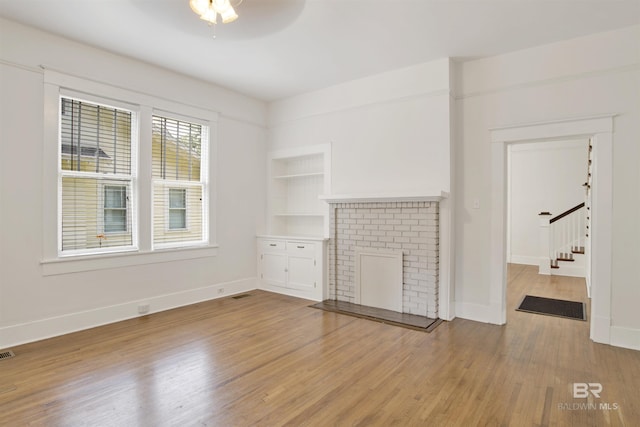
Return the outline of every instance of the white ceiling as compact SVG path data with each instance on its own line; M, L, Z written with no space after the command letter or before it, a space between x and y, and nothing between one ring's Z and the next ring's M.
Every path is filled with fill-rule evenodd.
M244 0L236 9L240 18L234 23L217 25L217 38L213 38L213 31L190 10L187 0L0 0L0 15L7 18L221 85L263 100L270 101L382 72L444 57L467 59L493 55L556 41L638 24L640 20L640 0L300 0Z

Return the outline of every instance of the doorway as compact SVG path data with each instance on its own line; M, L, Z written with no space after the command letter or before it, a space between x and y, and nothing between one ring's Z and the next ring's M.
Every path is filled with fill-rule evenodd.
M491 129L492 193L491 248L490 269L491 273L490 298L491 310L497 324L506 324L507 234L507 149L509 145L526 141L534 142L543 142L551 140L590 138L593 146L592 204L591 215L592 231L591 236L591 304L590 337L593 341L610 344L611 303L610 299L611 275L612 183L612 161L613 149L612 144L613 116L608 115L511 126Z
M557 268L547 268L542 274L552 274L577 277L585 277L586 255L585 251L588 225L586 219L590 204L586 198L588 189L584 183L589 180L589 150L590 142L586 137L574 140L548 141L532 143L528 142L507 144L507 263L533 265L543 267L541 257L548 258L540 246L541 233L540 214L544 212L554 217L579 205L585 203L587 208L577 210L563 221L563 229L556 232L557 236L563 238L554 240L571 261L559 262ZM570 241L570 247L564 245Z
M513 321L516 309L527 295L563 300L579 301L589 306L590 302L586 288L586 258L591 255L586 250L587 208L574 209L586 202L585 184L590 166L588 162L590 141L586 137L572 140L512 143L507 145L507 322ZM554 238L550 237L549 219L559 217L562 225L558 227L558 220L554 219ZM540 246L543 240L554 245L545 249Z

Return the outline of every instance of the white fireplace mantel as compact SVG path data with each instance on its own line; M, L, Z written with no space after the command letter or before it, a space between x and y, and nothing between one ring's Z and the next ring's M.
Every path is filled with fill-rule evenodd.
M373 193L333 195L322 195L318 198L329 204L346 203L375 203L398 202L422 202L439 201L449 197L449 193L441 190L430 191L418 193L381 193L379 194Z

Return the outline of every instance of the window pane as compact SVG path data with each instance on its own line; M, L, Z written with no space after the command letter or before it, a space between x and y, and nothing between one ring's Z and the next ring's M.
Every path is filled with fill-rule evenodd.
M113 209L105 209L104 216L104 229L105 233L122 232L126 232L126 210L122 209L117 210Z
M105 208L126 208L126 186L105 186L105 190L104 205Z
M131 210L126 208L126 196L130 183L123 185L113 185L104 179L96 178L63 177L61 186L62 196L61 214L62 230L62 251L77 250L88 250L108 247L131 246L133 242L131 219ZM122 204L124 195L124 208L105 208L106 202L105 198L111 198L115 193L114 200ZM113 188L117 191L107 190ZM107 233L118 233L113 235Z
M154 115L152 119L152 166L153 188L153 244L160 246L178 246L191 243L206 243L206 217L203 197L206 186L206 165L202 158L206 151L202 144L208 144L208 127L195 123Z
M135 113L112 107L65 97L60 100L60 135L61 219L61 252L77 251L95 252L94 249L115 247L133 247L134 238L131 221L131 204L126 197L131 194L132 172L132 124L135 120Z
M186 208L186 189L169 189L169 208Z
M174 229L186 229L186 209L171 209L169 212L169 229L173 230Z
M202 125L157 116L153 116L152 126L153 130L152 143L153 160L152 169L153 177L162 179L196 181L200 181L201 155L203 129Z
M62 97L61 104L61 125L60 132L61 170L67 170L102 173L103 174L131 174L131 140L132 116L131 112Z
M179 189L171 188L160 180L155 180L154 185L153 196L154 200L153 213L153 245L175 245L186 242L203 242L205 229L203 211L203 185L190 185L188 189ZM184 191L184 207L169 207L172 190Z
M122 232L126 231L126 186L122 186L104 185L104 233Z

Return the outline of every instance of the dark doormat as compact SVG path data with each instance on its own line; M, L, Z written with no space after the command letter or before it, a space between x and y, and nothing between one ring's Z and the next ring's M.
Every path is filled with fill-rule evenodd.
M528 295L526 295L520 305L516 310L526 312L560 317L579 320L586 321L586 315L585 304L581 302L554 299Z
M404 313L399 313L394 311L340 301L330 300L326 300L316 304L310 305L310 307L332 312L358 317L383 323L426 332L430 332L437 326L442 323L442 319L434 319L422 316Z

